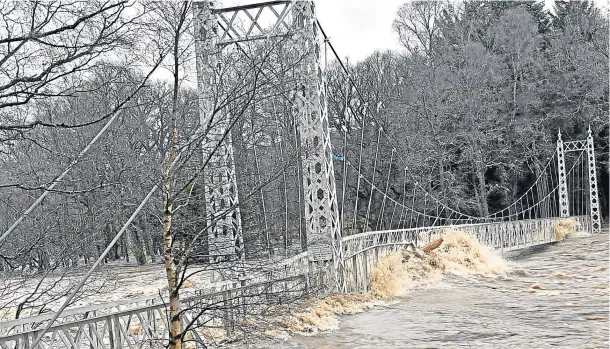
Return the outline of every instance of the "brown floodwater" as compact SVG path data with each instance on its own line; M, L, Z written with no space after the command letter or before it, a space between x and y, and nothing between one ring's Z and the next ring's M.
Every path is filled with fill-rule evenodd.
M508 257L513 265L513 271L505 277L492 278L447 276L439 284L423 289L411 290L391 304L379 306L360 314L341 317L340 330L311 337L298 336L284 342L265 343L264 347L304 349L317 348L500 348L609 348L609 276L608 265L609 261L608 234L607 229L605 233L587 237L571 238L564 242L528 250Z

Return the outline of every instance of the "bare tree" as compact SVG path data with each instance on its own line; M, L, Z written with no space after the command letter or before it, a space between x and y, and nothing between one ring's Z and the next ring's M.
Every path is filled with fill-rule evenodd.
M438 26L437 22L440 18L443 10L450 5L446 2L442 1L412 1L404 4L400 7L393 25L395 30L398 32L401 43L411 54L423 54L429 56L433 54L435 44L438 34Z
M130 39L130 31L135 17L126 15L126 10L129 6L127 1L82 1L74 0L46 2L36 1L10 2L3 4L0 13L3 24L0 34L0 111L3 120L0 130L19 130L30 129L36 126L70 126L61 121L46 123L30 115L20 119L12 118L8 108L25 105L36 100L73 95L82 89L88 71L108 53L123 48Z

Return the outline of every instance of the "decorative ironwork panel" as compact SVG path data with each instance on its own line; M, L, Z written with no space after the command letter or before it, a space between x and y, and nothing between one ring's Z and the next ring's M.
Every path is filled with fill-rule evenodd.
M569 152L582 151L586 150L586 141L584 140L580 140L578 141L574 141L564 142L564 152Z
M590 206L591 228L592 233L601 233L601 224L599 208L599 201L597 185L596 166L594 148L593 138L592 133L590 127L588 131L587 144L588 167L589 189Z
M570 212L569 207L569 200L568 196L566 175L565 168L565 161L564 144L561 138L561 134L559 131L558 135L557 146L557 163L558 168L559 208L559 213L560 217L568 217Z
M201 129L205 136L203 143L203 160L210 159L203 169L206 206L206 220L208 228L208 253L212 260L228 259L235 254L239 258L244 258L242 228L231 135L228 129L231 117L224 111L215 111L215 93L217 89L219 70L218 60L219 50L216 44L218 40L218 28L216 19L212 12L212 3L208 1L194 2L195 19L194 23L197 73Z
M222 46L245 41L264 39L276 36L282 36L291 30L293 1L281 0L283 1L272 1L241 6L230 7L219 9L213 9L211 12L217 16L219 29L218 34L218 45Z

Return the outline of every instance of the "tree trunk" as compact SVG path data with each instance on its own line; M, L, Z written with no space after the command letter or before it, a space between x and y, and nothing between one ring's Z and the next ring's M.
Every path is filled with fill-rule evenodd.
M480 205L479 204L480 210L480 215L484 217L488 216L489 212L488 208L487 199L488 195L485 180L485 170L480 162L478 161L476 171L478 186L479 199Z
M118 259L119 259L119 244L117 244L113 247L113 251L112 260L115 261ZM109 230L110 234L109 239L107 244L113 239L116 234L116 233L114 230L114 226L112 222L110 222L109 225Z
M435 249L439 247L443 243L443 239L442 238L434 241L425 246L422 250L423 252L428 254Z
M129 230L123 235L122 240L122 247L123 253L125 257L125 261L127 262L131 261L129 259L129 237L130 233Z
M166 179L163 184L165 191L163 201L164 210L163 213L163 234L164 256L164 262L168 283L168 287L170 291L170 327L169 331L170 339L169 344L171 349L181 349L182 345L181 341L182 329L180 314L180 302L179 291L177 283L178 278L173 251L173 239L171 231L172 219L172 204L168 197L169 179Z
M171 177L172 167L177 155L177 138L178 134L177 123L175 115L175 108L177 97L177 82L174 87L174 90L171 145L169 155L163 169L162 185L163 193L163 215L162 219L163 225L163 238L164 262L170 297L170 311L169 346L170 349L182 349L182 325L180 313L181 312L178 282L178 275L173 243L172 228L172 215L173 203L171 197L171 187L172 179Z
M151 234L147 233L147 237L149 253L151 258L151 263L156 263L157 249L156 251L155 244L155 240Z
M439 186L438 188L439 192L444 193L444 187L445 189L444 180L444 162L442 149L439 149L437 161L439 180Z
M261 204L260 206L264 225L265 235L264 233L267 252L269 258L273 255L271 246L269 226L267 219L267 215L265 203L264 186L263 186L257 150L256 141L256 137L254 121L254 112L251 115L251 127L253 140L252 144L254 159L255 168L257 179L257 185L260 186L260 200Z

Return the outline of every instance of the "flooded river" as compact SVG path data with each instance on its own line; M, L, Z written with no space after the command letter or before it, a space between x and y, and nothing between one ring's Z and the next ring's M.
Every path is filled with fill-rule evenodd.
M509 257L514 270L505 277L493 278L446 276L443 281L427 289L411 290L391 305L380 306L360 314L342 317L340 330L313 337L296 337L286 342L275 343L270 347L299 349L320 348L553 348L609 348L608 335L609 308L608 233L606 228L605 234L569 239L565 242L526 251Z

